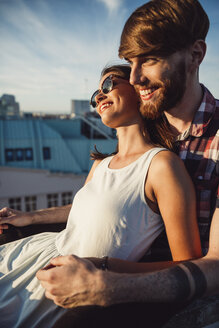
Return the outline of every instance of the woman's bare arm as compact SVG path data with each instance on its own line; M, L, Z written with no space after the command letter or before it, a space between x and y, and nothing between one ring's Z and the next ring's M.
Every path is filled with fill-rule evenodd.
M168 240L172 255L174 261L180 261L197 258L202 255L199 231L196 216L196 199L194 187L181 159L171 152L166 151L158 154L153 160L149 172L147 183L152 186L152 196L157 202L165 227Z
M10 224L19 227L26 226L32 224L40 224L55 223L59 223L66 222L71 208L71 204L63 206L50 208L46 209L42 209L31 212L24 212L12 209L6 207L0 210L0 235L4 229L8 229L8 224Z

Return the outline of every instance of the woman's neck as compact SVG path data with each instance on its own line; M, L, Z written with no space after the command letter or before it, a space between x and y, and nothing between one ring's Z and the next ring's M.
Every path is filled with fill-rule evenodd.
M148 137L144 135L143 130L143 126L138 124L132 124L134 125L123 127L121 127L117 128L118 144L118 151L117 156L121 157L125 157L129 156L133 154L138 154L143 153L149 149L150 149L152 145Z

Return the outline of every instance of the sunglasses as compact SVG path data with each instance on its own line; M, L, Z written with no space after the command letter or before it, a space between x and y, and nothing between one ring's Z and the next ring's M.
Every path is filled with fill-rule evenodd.
M113 82L113 77L121 78L121 77L113 75L111 75L107 77L103 82L100 90L96 90L93 94L90 101L90 105L94 108L98 107L97 106L96 97L101 91L103 94L107 94L112 91L113 88L116 84L114 80Z

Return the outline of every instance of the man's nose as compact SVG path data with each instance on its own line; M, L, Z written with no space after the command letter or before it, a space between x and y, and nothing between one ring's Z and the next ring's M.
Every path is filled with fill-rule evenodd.
M135 85L142 84L142 82L144 82L146 78L143 74L142 72L142 68L141 65L135 64L133 64L131 68L130 79L130 81L129 79L130 84Z

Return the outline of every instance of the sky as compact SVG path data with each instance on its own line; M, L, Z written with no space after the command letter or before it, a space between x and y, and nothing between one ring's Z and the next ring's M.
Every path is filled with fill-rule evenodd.
M134 10L146 2L145 0L20 0L0 0L0 94L14 94L22 112L28 112L69 114L71 109L71 99L89 99L93 91L97 89L100 73L105 64L113 64L121 62L118 56L118 48L122 29L127 19ZM219 28L219 0L200 0L210 19L211 25L207 39L208 50L200 69L200 80L208 87L215 97L219 98L219 44L218 40Z

